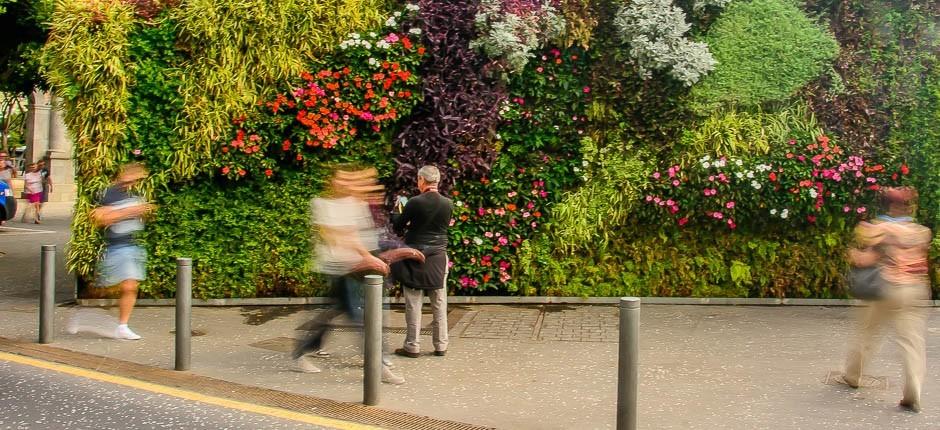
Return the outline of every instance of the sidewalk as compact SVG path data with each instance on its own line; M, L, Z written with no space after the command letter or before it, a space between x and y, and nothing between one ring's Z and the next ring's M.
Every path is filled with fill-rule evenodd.
M936 429L940 420L940 309L932 308L928 336L928 376L923 399L924 412L918 415L899 412L895 406L900 397L900 366L895 345L887 343L866 372L873 375L870 386L857 391L827 383L829 372L839 370L853 325L848 308L800 307L733 307L646 305L642 308L639 422L642 429ZM617 352L617 307L604 306L529 306L477 305L450 307L451 343L447 357L394 358L395 370L408 380L404 386L382 386L381 408L502 429L613 429L616 404ZM285 355L300 332L294 331L321 310L314 307L277 307L193 308L193 329L205 335L193 337L192 373L225 381L346 402L361 402L362 371L356 332L343 328L326 341L332 357L316 360L324 372L317 374L292 373ZM145 338L136 342L105 339L90 334L68 335L64 333L66 317L80 308L58 307L55 347L133 362L161 369L173 369L173 307L137 308L131 326ZM17 303L0 311L0 337L29 342L36 341L38 311L33 304ZM393 307L388 317L390 346L398 347L403 339L403 309ZM430 349L430 336L423 336L422 347Z

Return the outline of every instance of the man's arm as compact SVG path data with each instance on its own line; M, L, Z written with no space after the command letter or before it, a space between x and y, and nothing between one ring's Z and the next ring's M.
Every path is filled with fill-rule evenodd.
M400 215L393 217L393 227L395 232L400 235L404 235L405 229L414 218L417 210L417 203L415 203L413 198L406 203L403 211Z
M154 209L154 205L150 204L140 204L121 208L117 208L110 206L103 206L93 209L89 215L92 221L99 227L106 227L125 219L140 217L150 212Z

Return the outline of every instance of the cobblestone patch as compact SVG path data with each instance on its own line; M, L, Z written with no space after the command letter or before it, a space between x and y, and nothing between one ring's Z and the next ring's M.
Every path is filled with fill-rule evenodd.
M532 339L538 324L541 312L540 308L526 308L503 306L496 307L481 309L469 324L461 336L466 338L501 339Z
M617 342L619 331L618 307L588 306L569 307L565 306L545 306L543 320L538 335L537 340L554 341L603 342Z

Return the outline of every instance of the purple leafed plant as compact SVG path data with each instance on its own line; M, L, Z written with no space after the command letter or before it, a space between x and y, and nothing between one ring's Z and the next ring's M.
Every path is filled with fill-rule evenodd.
M463 177L479 177L488 173L496 154L493 144L496 126L499 120L499 106L506 97L504 90L485 78L484 66L488 62L468 46L475 36L474 21L479 2L462 0L420 0L423 40L429 54L422 65L423 87L423 102L413 110L411 122L406 125L396 139L396 161L398 166L394 191L413 190L417 169L424 165L434 165L441 169L444 177L440 187L446 193L454 183Z

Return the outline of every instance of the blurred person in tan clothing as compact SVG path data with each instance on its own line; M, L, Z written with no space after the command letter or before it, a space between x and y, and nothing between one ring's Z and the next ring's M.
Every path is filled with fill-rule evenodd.
M903 397L898 405L905 410L919 412L921 408L921 391L926 372L926 345L925 338L927 314L925 305L930 296L927 262L927 254L932 236L930 229L914 222L912 215L916 206L917 192L911 188L890 188L883 191L882 200L886 213L869 222L861 222L855 232L858 247L849 251L849 262L856 267L880 267L885 286L882 299L874 301L862 311L858 336L848 355L844 378L847 385L857 389L862 375L862 370L877 344L876 340L882 324L893 321L895 328L895 339L901 351L904 371Z

